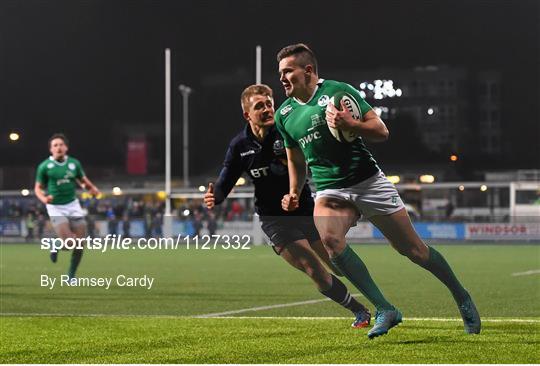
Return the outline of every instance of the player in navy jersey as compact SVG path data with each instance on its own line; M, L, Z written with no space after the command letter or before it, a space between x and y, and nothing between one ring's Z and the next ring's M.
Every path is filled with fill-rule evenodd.
M242 131L231 140L219 177L215 185L210 183L204 198L205 205L210 209L224 201L241 175L247 172L255 187L255 208L260 217L262 229L274 248L275 252L287 261L292 266L302 271L313 280L321 293L352 312L356 318L352 325L355 329L370 325L370 312L352 297L344 284L334 275L329 273L323 265L321 259L332 269L334 268L322 244L313 220L313 211L314 205L309 186L305 184L299 199L301 209L291 212L284 211L281 206L281 199L289 190L289 180L286 154L282 138L274 125L274 105L272 89L265 85L259 84L247 87L242 94L241 101L244 117L248 123Z

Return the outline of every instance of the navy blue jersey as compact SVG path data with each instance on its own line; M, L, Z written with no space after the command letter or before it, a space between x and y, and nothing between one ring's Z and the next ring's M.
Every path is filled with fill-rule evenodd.
M248 123L243 131L233 138L230 142L222 168L214 190L216 204L221 203L230 192L241 175L245 172L250 178L255 187L255 205L257 213L261 216L289 216L312 215L314 205L309 186L305 184L300 197L300 208L288 213L281 208L281 201L284 195L289 193L289 182L288 169L286 164L287 159L282 137L274 126L270 128L262 143L257 140Z

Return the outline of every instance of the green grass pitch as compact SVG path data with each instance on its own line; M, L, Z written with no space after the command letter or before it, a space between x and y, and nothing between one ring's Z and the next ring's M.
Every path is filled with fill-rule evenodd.
M114 285L108 290L101 288L55 288L51 290L40 287L40 275L58 276L65 273L69 264L70 253L61 251L58 264L51 264L47 253L35 245L2 244L0 250L0 362L5 363L540 363L540 274L512 275L540 269L540 245L434 245L444 254L474 298L484 320L482 334L465 335L458 311L449 293L434 277L384 245L354 245L354 249L364 260L383 292L404 314L405 322L383 337L368 341L365 330L350 329L351 314L320 295L306 276L291 268L268 247L254 247L249 250L186 250L85 252L78 277L115 277L119 274L138 276L147 275L155 278L152 289L118 287ZM222 318L198 318L196 316L233 311ZM352 293L359 292L346 281ZM363 297L357 296L360 302L368 303Z

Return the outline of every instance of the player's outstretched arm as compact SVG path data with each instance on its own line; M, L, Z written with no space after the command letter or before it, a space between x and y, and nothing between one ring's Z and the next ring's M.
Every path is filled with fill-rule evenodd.
M46 194L42 185L39 181L35 183L34 191L36 196L42 203L47 204L51 203L53 200L53 196L51 195L46 195Z
M223 164L223 167L215 184L210 183L206 194L211 193L213 200L212 208L224 201L242 174L243 170L239 154L235 144L231 142L227 150Z
M98 188L85 176L81 177L82 187L86 189L89 193L95 196L96 196L101 193L100 192Z
M363 117L363 121L354 118L342 100L341 103L340 110L330 103L327 108L326 113L326 121L330 127L352 132L360 136L370 142L383 142L387 140L389 135L389 132L385 124L373 110L366 112Z
M242 173L241 168L235 164L226 164L222 169L215 185L213 183L209 183L208 191L205 194L204 201L208 209L212 209L216 205L218 205L224 201L240 177Z

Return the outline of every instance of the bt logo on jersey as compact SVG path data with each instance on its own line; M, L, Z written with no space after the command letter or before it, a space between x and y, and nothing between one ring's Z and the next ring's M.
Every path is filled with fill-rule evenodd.
M251 169L250 172L253 178L259 178L263 176L268 176L268 172L269 168L267 165L266 167L262 167L257 169Z

